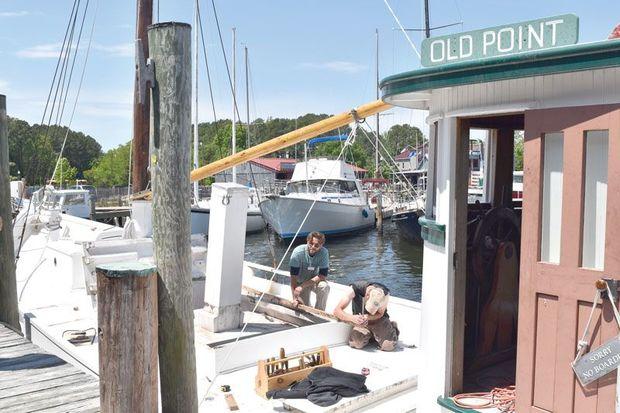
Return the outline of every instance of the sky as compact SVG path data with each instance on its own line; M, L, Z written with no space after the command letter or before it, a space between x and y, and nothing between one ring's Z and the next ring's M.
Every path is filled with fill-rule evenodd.
M230 62L232 43L232 26L237 28L237 87L240 110L245 121L245 77L242 49L248 47L250 80L250 118L295 117L311 112L333 114L340 113L375 99L375 29L379 30L379 64L380 78L421 67L419 59L398 26L383 0L214 0L221 26L224 45ZM82 69L86 65L84 78L71 128L91 135L107 150L129 141L132 133L132 101L134 69L135 2L128 0L89 0L89 10L63 124L68 124ZM7 96L8 115L34 123L41 122L64 34L74 0L0 0L0 93ZM432 31L436 36L569 13L575 13L580 19L579 43L603 40L620 21L620 4L617 0L563 1L501 0L430 0L430 26L461 23L451 27ZM231 95L212 7L211 0L199 0L213 86L216 117L230 119L232 110ZM154 0L154 21L178 21L193 24L194 0ZM423 0L386 0L405 28L423 28ZM397 123L410 123L426 131L424 111L394 109L381 116L382 131ZM201 53L199 68L199 122L212 121L214 117L209 95L204 58ZM408 32L419 51L422 38L421 32ZM94 20L94 27L89 58L85 63L86 49ZM81 0L83 8L87 0Z

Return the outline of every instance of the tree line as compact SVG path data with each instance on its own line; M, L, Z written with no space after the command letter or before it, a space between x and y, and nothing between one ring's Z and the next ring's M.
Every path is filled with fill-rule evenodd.
M103 153L100 144L90 136L61 127L47 127L43 125L30 125L21 119L9 118L9 150L12 178L25 178L28 185L41 185L51 178L65 135L67 138L62 161L55 176L55 181L60 182L60 169L66 186L77 178L84 178L91 184L102 187L127 186L129 179L129 166L131 145L130 141ZM238 151L300 128L329 117L327 114L310 114L294 118L282 118L256 119L247 127L239 122L236 126L236 142ZM231 154L232 123L228 118L213 122L200 123L198 127L199 137L199 166L204 165ZM424 136L418 128L410 125L394 125L381 136L381 140L392 157L408 146L412 147L423 142ZM355 142L342 153L346 161L352 162L374 174L374 137L365 126L366 133L358 131ZM309 152L309 156L338 156L342 148L342 142L326 142L317 145ZM268 156L302 159L304 154L303 142ZM351 133L348 127L327 132L321 136Z

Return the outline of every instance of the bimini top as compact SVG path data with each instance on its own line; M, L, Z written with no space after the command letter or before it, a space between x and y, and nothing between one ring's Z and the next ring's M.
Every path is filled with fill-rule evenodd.
M390 76L382 80L380 84L382 98L386 103L391 103L392 98L404 93L429 92L434 89L520 78L616 67L620 67L620 39L573 45L468 61L419 69Z

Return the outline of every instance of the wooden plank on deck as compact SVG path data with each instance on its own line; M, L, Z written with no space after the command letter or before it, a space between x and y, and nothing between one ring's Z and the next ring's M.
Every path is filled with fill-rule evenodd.
M51 412L84 411L94 412L99 411L99 388L98 379L85 373L61 359L44 351L26 340L22 336L0 324L0 411L22 412L47 411Z

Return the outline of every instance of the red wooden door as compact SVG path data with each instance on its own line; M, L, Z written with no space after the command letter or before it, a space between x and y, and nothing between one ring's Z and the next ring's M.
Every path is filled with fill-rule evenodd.
M576 353L576 345L585 327L595 293L594 282L600 278L620 278L620 105L590 106L526 111L525 117L524 185L517 363L517 412L591 412L608 413L614 411L616 373L612 373L584 388L574 376L571 365ZM597 308L588 339L591 349L619 333L609 302Z

